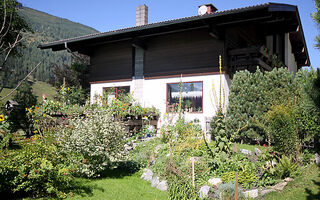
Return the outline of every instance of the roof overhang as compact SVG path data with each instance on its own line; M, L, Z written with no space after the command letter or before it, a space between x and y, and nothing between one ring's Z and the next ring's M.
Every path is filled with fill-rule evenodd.
M174 32L179 32L194 29L206 28L219 30L228 27L248 23L259 24L264 29L266 34L272 34L272 31L277 32L275 31L289 32L293 50L296 59L299 67L306 66L310 66L310 61L307 47L297 6L285 4L270 3L260 5L241 8L217 12L200 16L194 16L140 26L93 34L57 41L39 45L38 47L42 49L51 49L54 51L64 50L68 48L72 51L77 51L84 54L89 55L89 50L97 46L104 44L120 41L130 40L134 41L138 38L142 38L162 34L166 34Z

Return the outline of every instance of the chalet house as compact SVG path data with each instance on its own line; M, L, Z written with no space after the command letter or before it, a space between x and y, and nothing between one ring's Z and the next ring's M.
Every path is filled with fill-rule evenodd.
M172 111L179 99L179 82L183 81L182 96L184 104L185 116L187 120L199 119L203 128L207 119L214 116L219 102L227 100L232 77L236 71L246 69L253 72L258 67L263 71L269 71L276 66L272 64L275 60L280 61L293 73L302 67L310 65L309 57L297 6L285 4L268 3L265 4L223 11L219 11L211 4L199 6L199 15L155 23L148 24L148 8L144 5L137 8L136 21L137 23L135 27L94 34L52 42L40 45L40 49L50 49L54 51L67 50L80 53L90 57L90 69L91 101L94 102L94 95L103 95L104 90L113 87L130 91L137 100L144 106L149 107L153 106L161 110L161 119L167 113ZM221 54L222 68L220 73L219 67L219 58ZM224 86L220 92L220 85Z

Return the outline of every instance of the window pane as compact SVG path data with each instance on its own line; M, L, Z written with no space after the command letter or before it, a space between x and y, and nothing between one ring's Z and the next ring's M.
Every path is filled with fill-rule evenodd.
M183 111L188 112L202 112L202 103L203 99L202 82L192 82L190 83L183 83L182 86L182 91L181 95L182 99L182 107ZM172 84L167 84L168 96L167 102L168 106L168 112L174 112L178 111L179 104L180 90L179 83L174 83Z

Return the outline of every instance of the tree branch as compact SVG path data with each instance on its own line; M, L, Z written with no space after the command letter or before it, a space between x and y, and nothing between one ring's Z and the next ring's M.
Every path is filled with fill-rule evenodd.
M30 76L41 63L40 61L27 75L28 76L26 76L20 81L16 87L5 96L0 99L0 101L4 100L6 98L11 95L14 91L18 89L25 80Z

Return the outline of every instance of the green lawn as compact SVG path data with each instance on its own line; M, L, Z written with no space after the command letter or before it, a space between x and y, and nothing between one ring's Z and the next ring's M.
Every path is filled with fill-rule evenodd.
M55 99L54 98L57 94L57 92L55 88L49 84L45 82L40 81L36 81L32 86L33 90L33 92L38 98L38 102L42 102L42 94L45 94L47 98L47 99L51 100Z
M67 199L78 200L84 199L97 200L157 200L163 200L168 198L167 193L151 187L150 183L141 179L140 178L141 174L139 172L132 175L128 174L124 174L123 172L115 170L104 178L94 180L82 179L78 179L85 188L79 192L75 192L75 196Z
M257 145L242 144L237 143L237 149L239 153L240 149L246 149L251 151L254 152L254 148L259 148L261 151L264 147L265 149L265 147ZM233 149L233 146L232 147Z
M42 94L46 94L47 99L51 100L55 99L54 98L57 94L57 92L55 88L46 82L38 81L32 85L33 93L37 96L38 102L42 102ZM4 88L0 95L0 97L2 97L8 94L13 89L5 88ZM14 99L13 98L17 92L15 90L12 95L9 96L5 99L0 102L2 106L2 104L3 104L10 99Z
M289 183L282 192L273 192L268 194L264 196L263 200L319 200L320 198L320 168L315 165L311 165L311 166L303 170L303 171L302 175L294 180L294 181Z

